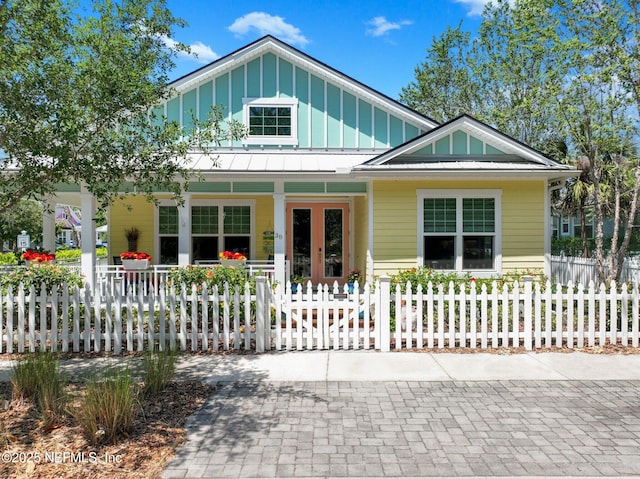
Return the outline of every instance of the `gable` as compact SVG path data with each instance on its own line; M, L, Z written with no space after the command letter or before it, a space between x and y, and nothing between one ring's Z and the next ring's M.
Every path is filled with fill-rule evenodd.
M459 169L494 171L519 170L574 170L566 165L561 164L522 143L467 115L463 115L366 162L356 169L371 170L380 169L429 170L454 170Z
M192 114L203 121L213 105L223 106L226 118L248 124L250 115L256 115L257 124L264 126L283 123L282 135L287 136L287 122L291 121L292 139L249 137L246 141L230 143L224 146L321 148L326 149L388 149L403 144L437 125L427 118L287 45L271 37L266 37L250 45L176 81L172 86L178 94L157 109L156 113L163 113L167 118L188 126Z
M490 155L505 154L504 152L487 141L478 138L460 129L459 129L436 140L429 141L414 153L417 155Z

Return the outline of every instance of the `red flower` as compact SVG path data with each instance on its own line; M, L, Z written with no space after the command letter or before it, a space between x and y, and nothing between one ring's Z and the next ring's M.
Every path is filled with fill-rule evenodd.
M151 260L151 256L149 254L142 252L124 252L120 254L120 259L124 259L145 260L143 259Z
M55 254L44 251L40 252L35 251L31 249L27 249L22 255L21 258L26 261L43 262L47 262L55 260Z
M224 251L219 254L220 259L227 260L233 259L234 260L245 260L248 258L243 254L238 252L228 251Z

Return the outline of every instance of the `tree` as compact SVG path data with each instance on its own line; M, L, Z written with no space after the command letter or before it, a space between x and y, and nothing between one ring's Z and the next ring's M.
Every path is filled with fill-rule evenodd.
M450 48L438 53L436 60L454 55L458 60L456 70L471 70L478 79L473 82L482 101L469 112L519 140L553 155L556 144L566 144L565 160L580 166L582 172L579 178L567 184L564 207L573 209L582 218L584 251L589 254L584 219L589 208L594 211L596 236L595 256L600 281L608 282L619 277L630 240L640 192L640 163L635 152L640 114L640 22L637 0L544 0L518 0L513 6L506 0L487 4L477 37L463 56L458 56L461 45L445 41L447 33L436 44ZM425 63L416 71L418 85L422 79L446 75L438 61ZM605 250L603 223L606 217L613 217L614 230L610 248ZM426 88L413 87L412 91L440 96ZM445 83L431 80L431 88ZM420 103L420 97L410 99L416 104ZM433 112L426 108L423 113L430 116Z
M400 100L412 108L430 117L439 122L445 122L464 113L473 112L476 117L482 117L482 97L480 93L481 84L476 83L469 61L470 41L470 32L464 32L460 23L456 28L447 27L440 37L433 37L431 47L427 49L426 60L419 66L415 70L416 79L401 91Z
M172 35L172 30L185 24L170 13L163 0L94 0L89 7L73 8L70 0L8 0L0 3L0 114L0 148L9 158L0 161L0 212L7 210L23 197L40 198L54 192L57 182L81 183L105 205L115 198L122 181L132 182L135 190L152 198L152 192L161 189L179 196L189 175L185 156L190 149L205 146L227 135L234 137L242 134L237 125L223 125L220 110L214 109L206 121L193 120L184 128L150 112L172 93L167 87L168 77L176 52L187 48L179 44L167 48L163 39Z
M29 234L32 243L38 243L42 241L43 208L41 204L35 201L29 200L21 200L16 205L0 214L0 244L8 243L9 249L14 249L18 235L24 230Z

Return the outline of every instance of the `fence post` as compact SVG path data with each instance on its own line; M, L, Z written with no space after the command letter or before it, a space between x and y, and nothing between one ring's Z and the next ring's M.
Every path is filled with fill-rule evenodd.
M524 346L526 351L532 350L532 314L533 300L532 293L533 277L529 275L526 275L521 278L524 284Z
M256 352L265 352L265 284L266 279L263 275L256 277Z
M379 312L377 320L379 321L380 341L381 341L380 348L382 352L390 352L390 341L391 337L390 330L390 282L391 278L387 275L380 276L380 296Z

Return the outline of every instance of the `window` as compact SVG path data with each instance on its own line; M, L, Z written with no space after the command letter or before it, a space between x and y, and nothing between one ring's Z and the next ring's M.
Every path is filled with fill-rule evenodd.
M238 251L250 258L251 230L251 207L247 205L193 205L192 210L192 258L194 262L201 260L217 260L221 251Z
M461 193L454 191L432 190L420 190L419 195L419 208L422 221L420 231L419 254L425 266L441 270L468 271L496 270L500 247L498 239L498 223L500 204L499 192L492 190L475 190Z
M159 206L158 213L158 230L160 257L159 264L178 264L178 209L174 206Z
M191 207L191 229L190 242L192 263L204 260L210 261L219 259L219 253L226 250L238 251L250 258L252 246L252 212L253 208L248 201L235 201L231 204L214 204L210 201L194 201ZM178 259L179 214L177 206L160 206L158 210L158 233L161 264L178 264Z
M277 145L297 145L297 100L289 98L278 98L264 99L244 98L243 103L243 121L249 132L248 137L243 140L245 144Z

